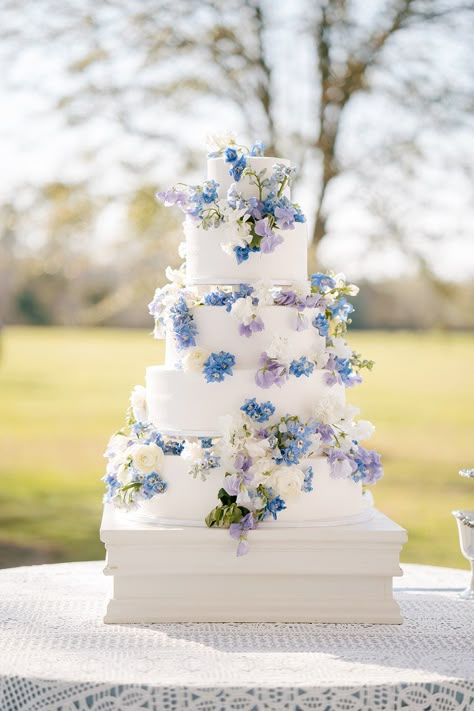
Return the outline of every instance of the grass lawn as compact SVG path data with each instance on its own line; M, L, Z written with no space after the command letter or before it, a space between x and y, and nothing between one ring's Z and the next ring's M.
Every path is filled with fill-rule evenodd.
M0 566L34 562L103 558L103 548L98 539L102 495L103 449L110 434L121 426L129 393L134 384L143 382L145 365L162 362L162 346L143 331L14 328L4 330L0 363ZM377 506L409 530L409 541L402 554L403 561L467 567L459 551L455 523L450 513L453 508L474 508L474 484L457 476L458 468L474 466L474 335L464 334L355 332L349 340L365 356L376 360L377 366L360 387L348 392L350 402L361 407L363 418L372 420L378 428L372 444L382 452L386 476L373 490Z

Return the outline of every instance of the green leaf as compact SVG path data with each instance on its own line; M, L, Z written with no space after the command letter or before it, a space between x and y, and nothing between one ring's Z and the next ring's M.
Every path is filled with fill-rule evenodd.
M228 494L224 488L221 488L218 493L217 497L221 502L224 505L229 505L235 502L236 500L236 496L232 496Z

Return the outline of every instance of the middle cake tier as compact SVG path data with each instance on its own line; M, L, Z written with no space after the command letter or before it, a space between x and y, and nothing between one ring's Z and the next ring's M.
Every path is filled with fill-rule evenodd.
M326 384L326 370L316 370L307 377L291 377L280 387L275 385L267 389L259 388L255 381L255 369L235 369L232 376L227 377L221 382L207 382L201 373L183 371L170 369L164 366L152 366L147 368L146 381L146 394L148 417L159 431L173 433L181 433L185 435L207 436L223 433L223 417L236 414L247 399L255 398L259 401L270 401L275 408L274 420L287 414L296 415L305 420L312 417L313 408L321 400L334 400L334 404L343 405L345 401L345 387L339 384L331 385Z
M195 338L196 346L210 352L228 351L234 355L239 368L256 367L262 353L268 349L276 335L287 340L294 359L304 355L310 357L324 350L326 340L311 323L320 312L314 308L308 308L302 313L290 306L270 305L257 307L261 330L246 336L243 322L234 311L227 311L224 305L211 306L207 305L200 305L191 308L189 312L196 330ZM188 349L180 349L173 326L167 328L165 366L175 369L186 355ZM304 328L297 327L304 321ZM243 302L239 299L237 306Z

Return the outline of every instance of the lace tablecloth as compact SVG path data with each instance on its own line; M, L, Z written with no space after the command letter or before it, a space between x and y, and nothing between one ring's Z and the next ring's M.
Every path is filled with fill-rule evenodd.
M263 709L354 711L358 709L448 711L474 708L474 603L458 599L457 592L467 584L468 573L460 570L404 565L405 576L395 582L405 622L402 626L330 624L204 624L106 625L102 624L108 580L102 576L102 562L25 567L0 571L0 711L126 711L144 709L155 711L182 709L253 711Z

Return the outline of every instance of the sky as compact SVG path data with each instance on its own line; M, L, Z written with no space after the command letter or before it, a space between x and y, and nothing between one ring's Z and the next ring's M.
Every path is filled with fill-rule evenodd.
M441 134L424 127L421 132L422 153L410 168L411 174L405 178L394 166L377 162L377 149L386 132L394 133L400 142L411 135L413 119L402 104L397 106L382 93L354 103L347 126L343 126L338 147L345 176L332 185L327 197L329 237L321 244L320 256L327 265L354 278L369 277L381 279L413 272L413 263L399 251L384 245L374 248L370 236L383 234L383 225L373 210L374 201L382 215L390 210L396 223L424 250L437 274L453 281L474 276L473 198L471 175L462 169L474 154L474 134L462 126L450 126ZM80 43L68 43L67 38L53 45L24 39L0 86L0 153L0 193L5 199L23 184L60 180L78 181L92 175L91 190L123 193L132 179L123 165L124 160L146 165L146 180L161 185L178 180L196 180L205 175L205 135L230 127L248 144L260 136L246 136L241 115L229 104L207 97L188 110L170 112L151 106L142 115L162 131L173 130L191 146L202 147L202 172L183 174L189 169L177 160L172 144L166 147L123 135L114 120L113 109L91 107L89 119L82 125L66 126L63 113L53 109L56 97L79 86L81 80L64 69L82 55ZM286 31L288 4L275 5L270 38L277 51L279 119L287 136L288 156L291 160L291 133L295 121L307 131L311 126L313 96L307 83L293 80L307 63L310 39L302 33L295 43L293 33ZM462 75L465 58L455 38L440 34L424 40L433 42L433 74ZM116 205L103 216L97 232L97 255L125 229L123 209ZM137 56L121 52L113 32L108 39L110 51L117 52L116 68L128 92L137 78ZM317 164L308 163L294 192L298 200L310 215L318 183ZM372 1L363 5L365 22L370 23L372 10L384 4ZM24 12L37 13L44 0ZM393 64L398 63L400 47L394 49ZM304 5L304 0L298 0L291 8ZM362 186L358 173L362 170L365 176ZM436 239L428 240L425 234L436 234ZM105 81L98 71L97 82Z

